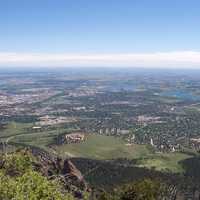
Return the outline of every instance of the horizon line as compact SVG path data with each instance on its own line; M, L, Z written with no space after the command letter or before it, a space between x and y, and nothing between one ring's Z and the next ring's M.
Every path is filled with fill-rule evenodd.
M171 51L169 52L165 52L143 53L78 53L74 54L66 53L36 53L4 52L0 52L0 67L30 67L47 67L51 68L58 67L89 67L95 68L93 67L103 68L107 67L112 68L168 68L200 68L200 51Z

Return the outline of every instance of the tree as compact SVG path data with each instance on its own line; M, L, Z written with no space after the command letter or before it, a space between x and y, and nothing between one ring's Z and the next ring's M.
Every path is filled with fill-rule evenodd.
M164 196L165 198L165 188L161 183L157 181L153 181L148 179L141 181L131 184L129 184L123 187L120 196L120 200L156 200L163 199Z
M34 171L32 165L33 158L28 154L24 152L17 152L19 153L8 154L10 155L0 157L2 161L0 167L0 200L12 200L10 199L19 200L40 200L38 199L45 200L72 200L74 199L71 194L67 193L62 187L59 183L47 179L47 177L43 176L38 172Z

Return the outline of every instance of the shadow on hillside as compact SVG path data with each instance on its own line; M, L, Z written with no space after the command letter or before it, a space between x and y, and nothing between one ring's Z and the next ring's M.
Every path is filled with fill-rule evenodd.
M195 157L188 158L180 162L180 163L185 171L185 175L193 178L197 181L200 182L200 158L199 156L195 156Z

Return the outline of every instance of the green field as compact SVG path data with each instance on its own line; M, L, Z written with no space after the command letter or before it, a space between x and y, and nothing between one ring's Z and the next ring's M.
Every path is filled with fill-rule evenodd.
M140 145L134 144L131 146L126 146L126 143L122 139L110 136L92 135L88 135L88 136L85 142L77 144L66 144L56 147L55 149L59 155L71 157L82 157L94 159L104 159L104 160L120 158L136 159L137 166L151 168L161 171L170 171L180 173L178 172L183 172L183 168L179 162L180 161L188 158L192 156L184 153L157 153L153 153L149 147L145 145Z
M144 145L137 145L135 144L131 146L126 146L126 144L122 139L111 136L105 136L99 135L91 134L86 137L86 141L83 142L78 144L66 144L59 146L56 147L56 151L61 155L63 155L71 157L82 157L94 159L109 159L122 158L120 157L127 158L137 158L149 155L150 152L149 152L148 148Z
M43 148L46 148L46 146L52 143L58 136L59 135L63 133L66 133L71 130L66 128L52 127L51 129L47 130L34 131L33 128L32 130L33 124L31 123L19 123L11 122L11 123L7 125L6 129L0 131L0 140L9 143L9 142L16 143L20 143L28 145L31 145Z
M146 157L148 158L143 158L139 159L138 164L138 166L142 167L151 168L149 169L154 168L155 170L164 171L171 171L177 173L179 173L183 172L183 169L180 163L179 163L180 161L188 158L192 156L187 154L176 152L173 153L168 153L156 154L152 156Z
M77 144L71 144L55 145L53 151L55 153L62 157L80 157L93 159L106 160L121 158L134 159L136 160L137 166L150 168L154 168L157 170L167 170L175 172L183 172L182 166L178 162L188 158L192 156L187 154L181 153L161 153L163 154L154 153L150 147L146 145L142 145L132 144L131 146L127 146L126 142L122 139L118 137L111 136L107 136L92 134L88 134L85 141ZM60 134L69 132L69 129L59 128L53 128L49 130L44 130L36 132L30 131L30 128L34 125L30 123L22 124L24 123L15 123L13 122L6 127L6 129L0 132L0 140L3 141L18 143L36 146L52 152L52 149L48 149L48 145L52 143L57 137Z
M14 136L19 135L23 133L25 133L23 134L27 133L27 129L33 126L33 124L31 123L18 123L12 122L8 124L4 130L0 130L0 137L1 139L6 138L4 139Z

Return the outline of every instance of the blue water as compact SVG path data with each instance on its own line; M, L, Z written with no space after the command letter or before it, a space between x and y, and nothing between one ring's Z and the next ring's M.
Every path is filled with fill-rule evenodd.
M184 100L189 100L196 101L200 100L200 96L193 95L193 94L187 91L175 90L171 90L173 91L169 91L161 92L160 94L161 96L172 97L173 97Z

